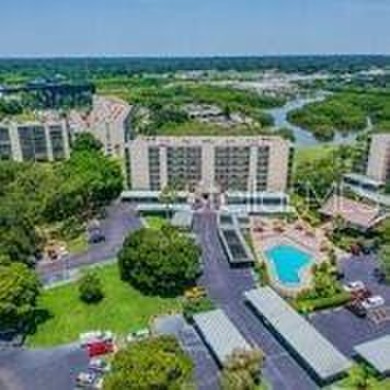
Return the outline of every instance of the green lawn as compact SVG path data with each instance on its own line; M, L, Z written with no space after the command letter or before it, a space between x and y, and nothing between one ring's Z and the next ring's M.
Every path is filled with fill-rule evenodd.
M149 228L157 230L161 229L162 226L167 223L167 219L165 217L159 216L148 216L144 218Z
M179 124L173 123L167 123L158 130L158 135L175 136L257 136L263 134L269 134L269 129L265 128L244 126L234 126L226 128L218 125L198 122L194 120Z
M40 299L40 307L48 310L50 318L39 326L37 332L27 338L27 344L34 347L59 345L77 340L80 333L97 329L113 331L120 334L124 334L146 326L151 316L181 309L181 303L179 299L165 299L153 297L146 297L119 279L119 273L116 265L111 265L97 270L103 284L106 297L100 304L89 306L79 301L77 284L72 284L44 291Z
M81 234L81 235L73 239L67 241L67 248L70 253L74 254L81 253L87 250L88 248L88 243L85 232Z
M320 144L315 146L305 147L300 147L296 148L295 153L295 164L302 164L306 162L311 161L325 157L335 149L335 146L329 145Z

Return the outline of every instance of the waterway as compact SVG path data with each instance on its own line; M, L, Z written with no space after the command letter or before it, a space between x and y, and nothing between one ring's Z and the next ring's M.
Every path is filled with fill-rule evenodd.
M274 124L275 129L284 128L288 128L292 130L295 138L295 142L296 146L305 147L314 146L320 144L324 144L325 142L317 140L311 132L303 128L290 123L287 118L289 112L301 108L310 103L323 101L330 94L326 92L320 92L312 97L299 97L286 103L284 106L269 110L266 111L273 117L275 125ZM326 144L347 144L353 142L362 131L352 131L347 134L336 131L334 139ZM367 127L365 131L371 130L372 126L370 118L367 118Z

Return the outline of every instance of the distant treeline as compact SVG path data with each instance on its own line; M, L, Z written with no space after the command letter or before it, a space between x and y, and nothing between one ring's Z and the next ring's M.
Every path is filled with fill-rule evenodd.
M366 56L362 55L350 56L281 56L259 57L210 57L176 58L172 57L148 58L123 57L119 58L71 58L41 59L0 59L0 82L11 81L9 75L14 73L16 82L18 79L39 77L43 75L47 77L61 74L73 79L88 79L105 75L130 75L140 73L162 73L179 71L202 70L214 70L225 71L229 70L244 71L253 71L273 68L286 72L295 72L312 73L322 70L330 70L336 73L349 71L351 72L361 70L373 66L381 67L390 66L390 56Z

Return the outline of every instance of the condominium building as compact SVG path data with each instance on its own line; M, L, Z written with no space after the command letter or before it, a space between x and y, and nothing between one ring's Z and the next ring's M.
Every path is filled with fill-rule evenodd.
M390 179L390 134L382 133L384 134L375 134L372 136L369 151L366 174L370 178L383 183Z
M117 157L124 161L125 153L125 144L126 140L129 136L130 128L130 118L131 106L119 99L115 98L99 96L94 96L92 109L86 113L75 110L71 112L68 119L68 123L71 134L76 134L84 132L88 132L94 135L103 145L105 154Z
M31 161L54 161L68 158L70 153L69 139L67 128L65 121L59 121L55 122L28 122L21 124L13 122L8 122L0 123L0 160Z
M129 183L133 190L145 190L158 191L167 186L171 186L177 189L206 194L210 193L230 191L255 192L283 192L287 190L291 171L293 151L290 142L278 137L141 137L127 143L126 152L126 164Z

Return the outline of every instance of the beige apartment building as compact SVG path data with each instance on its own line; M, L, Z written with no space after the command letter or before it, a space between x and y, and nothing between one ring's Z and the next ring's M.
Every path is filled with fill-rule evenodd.
M379 182L387 182L390 178L390 134L382 133L384 134L373 134L370 145L367 165L367 169L366 173L368 177Z
M140 137L127 143L126 152L126 164L128 177L132 190L159 191L168 186L172 186L179 190L206 194L229 191L254 192L285 192L289 184L292 163L293 151L290 142L279 137L265 136L257 137Z
M69 135L65 121L41 122L26 122L22 124L13 122L6 122L0 123L0 160L29 161L52 161L65 159L69 157L70 153Z

